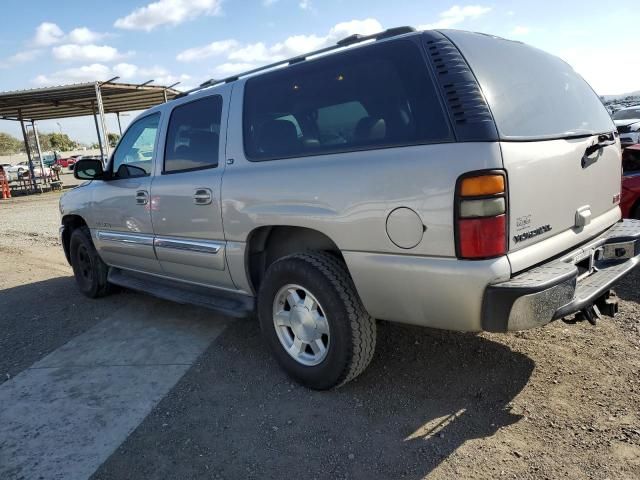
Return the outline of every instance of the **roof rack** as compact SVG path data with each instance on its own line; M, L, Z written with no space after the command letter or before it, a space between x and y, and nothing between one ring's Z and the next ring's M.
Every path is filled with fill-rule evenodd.
M210 79L204 82L197 87L183 92L175 96L175 98L180 98L212 86L235 81L242 77L244 77L261 71L268 70L283 65L293 65L307 60L307 58L327 52L370 40L380 40L404 34L415 32L415 28L408 26L402 26L398 27L390 28L376 34L366 35L354 34L340 40L336 44L288 59L279 61L222 79Z

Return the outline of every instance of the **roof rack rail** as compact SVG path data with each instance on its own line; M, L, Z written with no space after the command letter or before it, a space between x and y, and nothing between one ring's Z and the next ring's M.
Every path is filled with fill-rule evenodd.
M283 65L292 65L303 62L310 57L341 48L370 40L379 40L409 33L416 32L415 28L408 26L402 26L398 27L390 28L378 33L369 35L354 34L340 40L336 44L288 59L279 61L222 79L211 79L204 82L197 87L178 94L174 98L180 98L209 87L224 83L229 83L237 80L241 78L261 71L268 70Z

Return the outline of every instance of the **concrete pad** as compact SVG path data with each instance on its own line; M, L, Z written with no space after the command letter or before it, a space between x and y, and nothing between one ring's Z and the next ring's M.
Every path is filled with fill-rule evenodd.
M224 329L229 321L204 310L172 304L148 298L123 308L83 334L75 338L0 387L0 478L82 479L89 477L128 436L177 382L201 354Z

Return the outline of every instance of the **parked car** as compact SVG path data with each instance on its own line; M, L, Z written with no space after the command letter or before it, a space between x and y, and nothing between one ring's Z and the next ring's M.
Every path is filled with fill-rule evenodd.
M105 296L111 283L185 303L193 303L238 317L257 312L263 334L276 359L288 374L310 388L325 389L344 384L364 371L375 351L377 319L451 330L504 332L532 328L579 313L592 322L602 312L613 316L617 305L609 295L611 286L640 262L640 221L619 221L621 151L615 125L590 86L562 60L524 44L482 34L451 30L416 32L400 27L369 37L352 36L338 43L335 52L305 55L262 70L210 83L142 113L128 128L105 168L100 160L78 160L73 175L88 182L64 195L60 200L62 244L80 290L89 297Z
M56 161L56 165L57 164L63 168L73 169L73 167L74 163L75 165L76 159L81 156L73 156L65 158L60 158Z
M15 165L10 166L7 170L11 175L11 181L16 180L25 174L29 169L28 161L22 161ZM45 176L51 176L52 171L50 167L46 167L42 168L38 164L34 163L34 173L36 178L40 178L44 175Z
M636 106L624 108L615 112L612 116L620 136L620 140L623 147L640 143L640 105Z
M624 218L631 218L640 219L640 145L633 145L625 149L623 153L623 169L622 190L621 207Z

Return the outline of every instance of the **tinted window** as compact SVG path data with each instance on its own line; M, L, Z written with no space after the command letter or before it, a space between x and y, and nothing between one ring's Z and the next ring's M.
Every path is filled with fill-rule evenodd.
M493 114L500 136L507 139L559 138L573 135L608 132L614 129L611 119L600 100L590 87L567 63L556 57L522 43L474 33L457 31L445 31L446 35L454 42L468 62L478 80Z
M219 145L222 104L222 98L218 96L213 96L193 101L177 107L172 111L169 123L165 149L164 172L173 172L214 167L218 166Z
M249 159L256 160L384 147L448 141L451 134L418 46L408 41L395 41L348 51L265 74L247 81L245 89L244 136L245 153Z
M152 167L152 163L160 116L160 113L155 113L134 122L128 129L124 136L120 141L113 155L113 165L112 169L114 178L125 178L150 175Z

